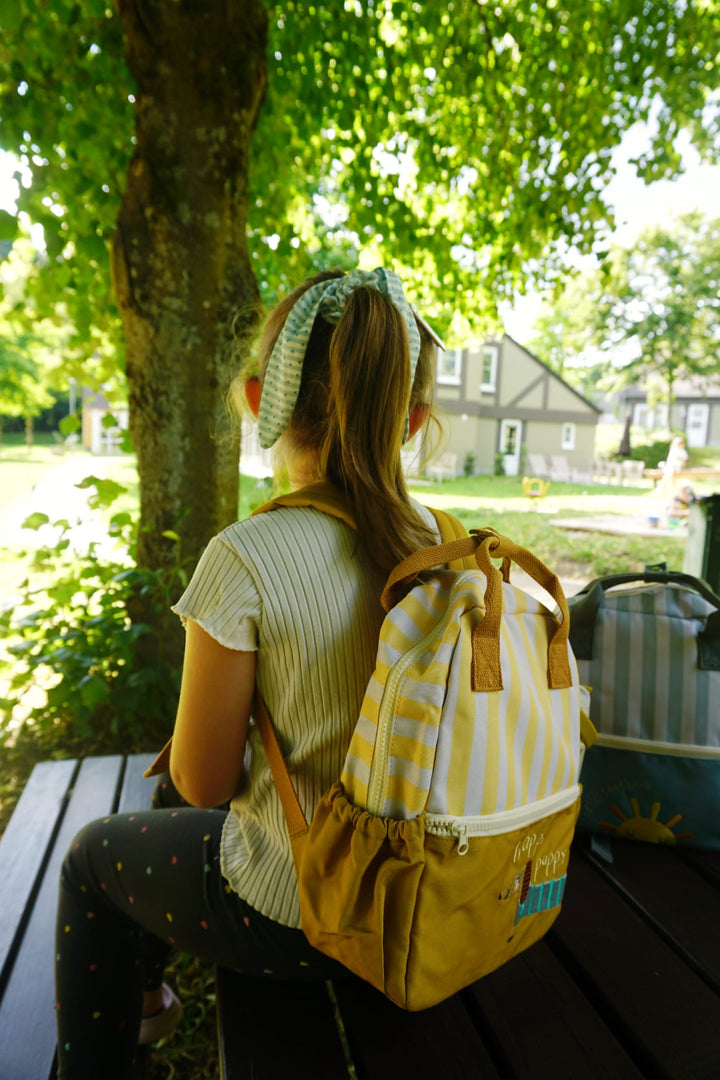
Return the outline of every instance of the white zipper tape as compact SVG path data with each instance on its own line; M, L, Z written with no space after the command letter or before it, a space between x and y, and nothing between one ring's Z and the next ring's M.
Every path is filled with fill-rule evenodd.
M526 805L493 814L478 816L460 816L424 814L426 833L443 837L455 837L458 841L458 854L462 855L467 853L469 847L468 840L473 837L497 835L530 825L551 814L573 805L580 796L581 788L577 784L560 792Z

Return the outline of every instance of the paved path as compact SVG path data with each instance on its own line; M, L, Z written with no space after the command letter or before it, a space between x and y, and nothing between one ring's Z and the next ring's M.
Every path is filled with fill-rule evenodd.
M657 524L653 525L650 516L608 514L576 518L552 519L551 524L558 528L573 531L595 532L613 535L631 535L647 537L677 537L683 539L687 536L687 528L681 525L671 528L660 524L662 518L658 517Z
M94 488L80 489L76 485L90 475L106 478L108 459L73 455L50 467L35 486L0 513L0 544L14 551L53 543L58 531L50 524L59 520L67 520L72 528L72 545L77 550L87 550L87 543L92 539L99 539L102 528L102 514L88 506L88 497L94 493ZM23 522L36 512L47 515L51 523L36 530L22 528Z
M95 488L80 489L76 485L88 476L106 477L111 459L73 454L50 466L36 485L0 512L0 603L14 601L19 585L27 575L27 560L3 556L2 548L14 553L30 552L44 546L52 548L59 542L62 531L51 523L61 520L69 521L70 528L66 536L70 541L71 550L81 557L87 554L91 543L96 543L98 552L107 557L119 557L117 542L108 536L106 522L101 511L89 508L88 501ZM21 527L25 520L34 513L46 514L50 522L36 530Z

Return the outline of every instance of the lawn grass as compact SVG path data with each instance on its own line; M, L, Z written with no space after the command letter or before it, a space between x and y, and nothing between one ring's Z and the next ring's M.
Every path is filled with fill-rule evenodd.
M685 542L684 532L671 536L614 535L593 531L591 519L597 515L644 518L656 507L652 486L635 488L606 485L553 484L542 502L531 504L523 494L519 477L463 478L437 485L410 485L411 494L420 501L452 513L468 528L489 526L532 551L560 576L585 581L610 573L641 570L647 565L663 562L672 570L682 570ZM554 522L569 519L588 519L588 532L562 529Z

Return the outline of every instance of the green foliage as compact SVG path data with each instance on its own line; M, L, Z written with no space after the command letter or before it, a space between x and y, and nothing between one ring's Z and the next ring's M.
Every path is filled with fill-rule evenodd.
M595 362L575 370L607 391L642 381L654 400L672 404L675 384L680 379L706 376L717 379L720 373L720 219L708 220L694 212L665 225L648 229L629 247L611 247L598 270L572 282L550 311L539 322L539 336L533 344L542 359L564 363L563 376L572 373L567 366L574 357L581 366L592 346L610 356L612 367Z
M617 357L620 347L625 351L618 360L622 382L636 381L643 376L660 376L665 386L665 400L672 405L674 385L678 378L720 374L720 219L706 220L695 212L680 218L674 224L648 229L630 249L613 249L598 278L597 319L596 337L602 348L613 351Z
M470 477L475 474L476 456L474 452L470 451L465 456L463 463L463 472L466 477Z
M470 0L365 3L333 0L310 4L266 2L269 24L268 93L255 136L249 172L250 245L254 270L266 300L321 263L385 260L403 269L428 314L446 329L455 310L482 317L523 282L559 277L568 243L587 253L598 231L608 233L603 188L611 176L610 152L630 123L649 117L653 101L661 107L653 144L636 166L647 181L673 175L681 164L672 144L680 127L687 127L704 156L717 155L720 18L715 6L655 0L650 17L640 15L635 0L578 0L574 3L478 5ZM44 228L49 259L37 281L36 300L49 310L64 300L78 337L111 357L110 341L120 348L106 259L132 148L133 85L126 66L119 16L105 0L12 0L0 13L0 142L33 171L34 183L21 194L20 207Z
M163 655L162 649L153 651L153 663L148 663L144 650L151 632L148 624L132 620L131 613L139 595L154 608L160 625L176 618L169 609L186 577L178 564L173 572L140 570L132 567L135 527L130 513L113 514L108 531L117 544L117 557L104 555L95 541L80 558L72 549L70 525L65 519L52 523L58 537L35 551L29 576L21 587L20 600L0 613L0 627L9 659L1 665L9 672L9 689L2 704L8 716L5 724L0 726L0 743L17 738L10 719L14 710L29 711L21 737L51 752L60 745L65 752L148 749L165 740L173 722L180 673ZM96 507L107 507L126 489L112 481L90 477L78 486L96 488L90 503ZM49 525L47 515L37 511L24 522L25 527L36 531Z
M132 147L132 87L124 61L123 42L117 15L104 0L55 0L39 6L34 0L17 0L3 4L0 13L0 138L3 148L15 154L22 167L32 172L32 185L21 189L18 208L43 229L47 258L36 262L26 285L30 312L71 325L67 357L78 376L90 356L107 377L117 365L120 344L119 323L110 285L108 252Z
M505 475L505 468L504 457L501 452L496 452L494 459L494 476L501 477Z
M296 276L334 247L352 258L394 260L412 280L418 296L440 327L447 327L454 311L482 315L526 277L557 278L567 244L588 252L597 231L607 232L603 188L610 177L610 152L631 122L648 118L653 100L662 100L656 138L638 170L648 180L671 175L680 165L672 144L679 126L688 126L705 153L717 153L718 108L708 91L716 85L720 21L713 7L656 0L650 18L641 16L634 0L578 0L574 3L482 5L468 1L363 4L336 1L310 5L296 3L271 5L269 92L256 137L252 179L253 256L271 293L282 272ZM266 239L272 230L277 258L271 264Z

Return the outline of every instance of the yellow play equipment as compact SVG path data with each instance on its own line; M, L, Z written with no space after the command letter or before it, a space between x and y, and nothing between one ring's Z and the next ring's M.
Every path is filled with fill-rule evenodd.
M544 480L537 477L529 477L525 476L522 481L523 494L535 502L544 497L552 483L548 480Z

